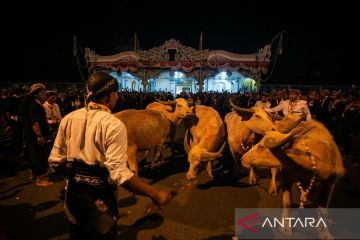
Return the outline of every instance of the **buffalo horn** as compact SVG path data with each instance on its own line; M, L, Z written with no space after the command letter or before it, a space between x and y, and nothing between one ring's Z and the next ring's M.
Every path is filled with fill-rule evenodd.
M184 140L184 148L187 154L188 154L191 148L188 142L188 130L189 132L188 128L185 133Z
M284 117L276 114L274 114L267 112L268 117L269 116L274 120L282 120L283 118Z
M162 104L167 105L175 105L176 104L176 100L170 101L162 101L156 98L155 99L156 101Z
M235 111L240 112L245 112L252 113L255 111L251 110L253 109L241 108L235 105L232 101L232 99L229 99L229 104L230 102L231 107L233 107Z
M291 131L290 133L286 134L284 134L280 133L280 136L278 140L275 139L277 138L271 137L270 137L264 141L264 146L270 149L273 149L283 145L284 144L294 135L295 135L296 131Z

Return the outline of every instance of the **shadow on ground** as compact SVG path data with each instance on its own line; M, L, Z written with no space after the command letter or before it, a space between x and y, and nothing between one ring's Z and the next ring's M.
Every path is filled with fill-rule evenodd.
M57 201L48 201L35 206L29 204L23 203L11 206L0 205L0 209L1 215L6 217L0 218L0 226L7 235L7 239L38 239L38 240L54 238L68 233L69 229L69 225L67 221L64 216L63 212L59 212L45 216L46 217L36 218L36 212L43 211L49 209L59 202ZM18 227L21 225L21 228Z
M156 213L152 213L154 214L151 214L141 218L131 225L130 226L118 225L118 231L119 235L117 239L127 239L131 240L138 239L137 235L139 231L150 229L157 228L162 225L163 221L164 223L164 218L160 215ZM159 239L157 240L165 239L165 238L159 235L160 236L154 236L153 239Z

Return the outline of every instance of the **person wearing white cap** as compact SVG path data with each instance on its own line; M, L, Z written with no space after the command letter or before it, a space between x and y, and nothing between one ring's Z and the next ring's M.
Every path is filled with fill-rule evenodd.
M311 114L308 107L307 102L303 100L299 100L300 92L299 90L295 89L291 89L289 92L289 99L281 102L278 106L269 109L265 109L265 111L272 113L280 111L284 114L282 115L287 116L291 114L301 115L305 114L306 116L306 120L308 121L312 119Z

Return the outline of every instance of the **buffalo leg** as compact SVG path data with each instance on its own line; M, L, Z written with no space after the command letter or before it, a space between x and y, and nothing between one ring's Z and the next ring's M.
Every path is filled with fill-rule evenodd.
M291 206L291 195L292 185L293 183L288 176L288 173L285 171L283 171L281 175L281 179L283 194L282 205L283 203L283 208L290 208Z
M242 168L240 162L241 162L238 154L235 154L231 148L230 149L230 150L233 162L232 165L233 177L236 181L237 180L241 178L241 170Z
M208 161L207 164L207 171L208 175L212 178L214 178L213 174L212 173L212 161Z
M154 154L155 150L156 149L152 148L151 149L146 151L146 159L147 163L151 163L154 157Z
M254 168L252 167L250 167L249 180L249 184L251 185L255 185L257 182L256 176L254 172Z
M334 182L330 183L326 182L322 184L319 194L318 199L318 208L317 210L319 219L321 216L325 222L327 222L328 210L328 209L333 191L335 186ZM329 233L329 229L320 224L318 228L317 229L319 239L334 239L330 232Z
M136 148L129 146L128 147L127 151L128 159L128 164L131 171L134 172L135 175L138 176L138 169L136 155Z
M282 188L283 192L283 197L282 201L283 209L282 217L284 218L288 218L289 216L289 210L291 206L291 199L292 181L287 176L287 172L286 174L285 170L281 177ZM285 225L282 229L282 226L279 230L288 235L292 234L292 229L287 225Z
M155 166L155 165L159 158L161 158L161 154L163 146L164 145L159 145L155 147L155 151L154 156L152 160L151 167L151 171Z
M171 132L170 135L170 144L172 156L174 158L175 156L175 152L176 154L175 149L175 138L176 130L175 130Z
M274 195L278 194L277 193L276 180L277 168L271 168L271 179L270 183L269 190L268 189L269 194Z

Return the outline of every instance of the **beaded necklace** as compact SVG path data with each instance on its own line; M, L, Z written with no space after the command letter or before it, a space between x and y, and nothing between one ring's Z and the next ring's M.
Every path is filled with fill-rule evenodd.
M95 110L104 110L110 113L111 113L111 110L109 109L110 108L102 104L96 103L92 101L90 101L86 106L85 108L88 110L90 109Z
M294 110L296 105L296 101L289 101L288 110L289 114L292 114Z
M316 166L315 157L311 155L311 153L307 145L306 145L304 141L303 144L305 148L306 153L309 157L311 161L312 167L314 174L310 181L310 183L307 189L305 191L303 188L300 181L296 181L298 182L296 183L300 192L300 199L299 208L304 208L304 204L307 200L307 196L309 192L312 188L315 182L316 178Z

